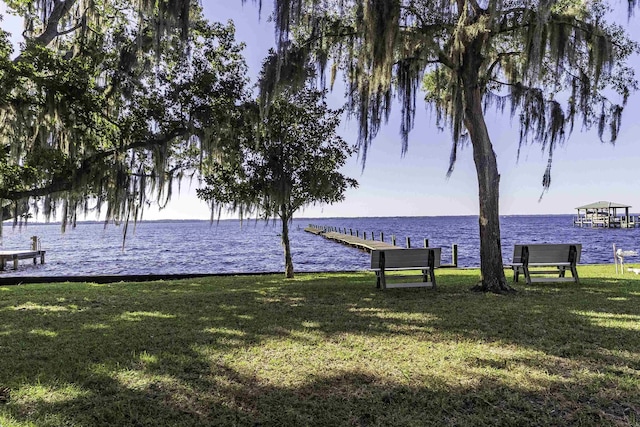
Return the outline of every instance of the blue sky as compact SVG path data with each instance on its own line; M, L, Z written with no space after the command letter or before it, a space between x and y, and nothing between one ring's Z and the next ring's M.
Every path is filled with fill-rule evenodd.
M578 125L565 145L555 151L551 187L540 202L542 176L548 160L538 144L524 147L517 161L518 132L517 123L511 123L508 114L487 114L487 121L501 175L500 206L502 215L525 214L575 214L575 207L600 200L606 200L633 205L632 212L640 212L640 145L637 140L640 135L640 92L632 95L623 116L622 129L615 146L601 143L594 131L581 132ZM349 160L343 172L359 181L361 187L347 192L345 201L336 205L312 206L298 212L297 217L478 215L478 192L471 146L460 151L453 175L447 179L451 139L447 131L439 132L424 103L418 102L415 127L410 136L408 154L402 158L399 128L399 108L394 111L388 124L382 128L369 150L365 170L356 156ZM245 56L254 82L261 63L275 39L273 26L268 17L272 1L263 0L262 18L250 0L243 6L240 0L205 0L203 6L207 19L225 22L231 18L236 24L236 40L246 43ZM206 205L195 197L195 189L186 183L168 207L160 211L148 208L144 219L208 219L210 215ZM618 2L620 24L627 26L632 37L640 41L637 17L626 23L626 2ZM347 141L356 143L357 123L344 120L340 133ZM330 104L336 109L344 103L343 92L337 90L330 94ZM1 25L10 31L17 27L15 21L5 18ZM640 58L635 57L632 63L640 76ZM4 2L0 1L0 13L4 13Z

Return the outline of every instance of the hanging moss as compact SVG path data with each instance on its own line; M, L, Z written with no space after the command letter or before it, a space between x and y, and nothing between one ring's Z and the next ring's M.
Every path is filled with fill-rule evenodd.
M430 86L426 101L434 104L437 120L449 122L455 146L465 132L461 73L465 66L464 54L472 46L481 46L477 53L485 58L477 71L480 81L484 82L485 97L495 100L493 104L501 111L510 103L512 116L521 111L521 142L538 141L545 147L563 141L573 128L576 114L580 114L586 127L593 122L592 106L600 97L602 87L611 81L614 70L632 50L629 40L604 23L602 11L584 3L543 1L534 6L520 2L491 2L487 10L472 2L373 1L335 2L329 4L297 1L275 1L281 37L290 39L292 24L299 28L313 22L314 27L300 33L322 35L323 48L316 57L321 67L325 67L328 40L339 46L341 52L348 52L344 69L349 88L350 111L358 117L361 151L365 160L367 147L388 114L396 90L403 110L401 129L404 152L415 113L416 81L437 64L441 66L436 85ZM344 28L351 26L348 37L331 36L341 33L321 26L328 9L343 17ZM564 107L554 100L555 93L567 86L572 87L571 100ZM625 83L614 88L626 99L627 88L634 83L631 76ZM309 38L297 40L306 46L313 46L314 40ZM605 115L605 123L612 125L613 115ZM610 132L610 137L615 138L617 132ZM457 151L454 146L452 160Z

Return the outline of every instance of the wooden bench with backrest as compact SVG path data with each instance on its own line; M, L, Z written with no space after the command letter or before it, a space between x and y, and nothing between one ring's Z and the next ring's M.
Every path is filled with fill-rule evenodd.
M441 248L409 248L407 249L396 249L374 250L371 253L371 270L376 271L376 287L381 289L411 287L427 287L436 288L435 268L439 268L441 261ZM403 283L387 283L387 279L391 277L387 275L387 271L400 271L403 270L422 270L421 282ZM399 276L392 277L412 277L406 274Z
M514 271L514 281L517 282L521 273L524 275L527 285L533 282L560 282L569 281L578 283L579 279L577 271L577 264L580 260L581 250L581 244L515 244L514 248L513 261L510 266ZM553 277L548 277L532 278L532 275L539 275L537 274L554 275ZM564 277L567 270L571 271L572 277Z

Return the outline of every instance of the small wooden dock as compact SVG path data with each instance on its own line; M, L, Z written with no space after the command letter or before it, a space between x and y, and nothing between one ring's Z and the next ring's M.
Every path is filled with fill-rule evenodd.
M37 259L40 259L41 264L44 264L45 260L45 255L46 251L40 250L26 250L22 251L19 250L15 251L0 251L0 271L4 271L6 269L6 265L8 261L13 261L13 269L16 270L18 269L18 261L24 259L33 259L33 265L37 264Z
M352 230L342 229L331 227L309 225L304 231L324 237L330 240L350 246L368 252L375 250L387 250L396 249L400 250L404 247L397 246L395 236L392 236L391 243L385 242L383 233L379 234L381 240L375 240L372 232L370 235L372 239L367 239L367 234L364 232L361 238L358 232L354 235ZM458 249L456 243L452 247L452 263L440 265L440 267L457 267L458 261ZM406 240L407 247L412 246L408 236ZM428 247L428 239L424 239L424 247Z
M38 236L31 236L31 250L18 250L0 251L0 271L5 271L8 260L13 262L13 270L17 270L19 265L19 260L28 259L32 259L34 265L37 264L37 259L39 258L41 264L44 264L46 251L41 250L41 243Z

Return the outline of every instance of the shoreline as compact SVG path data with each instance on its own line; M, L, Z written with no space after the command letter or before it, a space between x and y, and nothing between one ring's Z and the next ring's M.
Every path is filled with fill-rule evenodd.
M263 272L246 272L175 274L155 274L92 275L62 276L24 276L0 277L0 286L15 286L31 284L64 283L66 282L73 283L92 283L103 284L125 282L169 281L209 277L260 276L283 275L283 271L267 271ZM367 269L362 270L318 271L303 271L295 272L296 276L311 274L336 274L373 273ZM437 271L454 270L468 271L471 270L480 270L479 266L477 267L463 267L440 269ZM614 268L614 263L598 264L579 264L578 268L587 266L594 267L609 267ZM505 273L507 274L512 270L505 267Z

